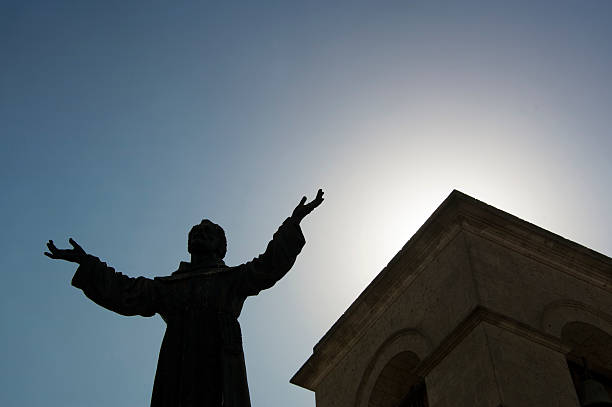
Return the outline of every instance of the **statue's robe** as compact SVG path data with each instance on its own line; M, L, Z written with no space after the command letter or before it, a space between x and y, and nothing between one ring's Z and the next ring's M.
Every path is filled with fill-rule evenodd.
M123 315L152 316L158 312L167 324L165 335L160 350L151 403L151 407L248 407L250 403L240 326L238 320L245 299L271 287L288 272L305 243L299 224L289 217L277 231L263 254L249 262L235 267L227 267L222 262L214 267L200 268L192 267L190 263L181 262L179 269L170 276L150 279L144 277L130 278L116 271L92 255L78 267L72 281L74 286L83 290L86 296L101 306Z

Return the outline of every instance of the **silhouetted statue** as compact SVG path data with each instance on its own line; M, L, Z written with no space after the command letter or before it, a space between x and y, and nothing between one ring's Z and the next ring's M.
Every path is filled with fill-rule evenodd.
M191 255L191 262L181 262L179 268L171 276L149 279L144 277L132 278L123 275L83 250L73 239L68 239L74 249L58 249L51 240L47 244L49 251L44 253L49 257L79 263L71 284L83 290L86 296L101 306L123 315L140 315L149 317L159 313L167 325L159 356L151 403L151 407L248 407L250 403L240 327L238 321L245 299L271 287L289 271L305 243L299 222L323 202L323 191L319 190L314 200L307 204L305 196L274 235L263 254L249 262L235 267L227 267L223 261L226 251L226 239L222 228L206 219L191 229L188 236L188 250Z

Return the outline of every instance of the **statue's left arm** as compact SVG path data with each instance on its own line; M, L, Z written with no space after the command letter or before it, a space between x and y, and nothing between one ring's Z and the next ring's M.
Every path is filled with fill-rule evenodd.
M291 216L285 220L273 236L264 253L244 265L239 288L243 295L257 295L260 291L271 287L290 270L305 244L305 240L300 225L302 219L323 202L323 191L319 190L315 199L311 202L306 204L306 197L303 197Z
M160 311L160 290L159 283L154 280L143 277L130 277L118 272L95 256L88 255L80 264L72 279L72 285L82 290L86 296L97 304L109 310L125 316L139 315L149 317Z
M43 254L53 259L63 260L80 264L72 280L72 285L82 290L86 296L99 305L125 316L134 315L151 316L160 311L159 306L161 296L159 292L159 284L155 281L144 277L132 278L115 271L105 263L100 261L97 257L87 254L79 244L71 238L69 241L73 249L58 249L51 239L47 244L49 251Z

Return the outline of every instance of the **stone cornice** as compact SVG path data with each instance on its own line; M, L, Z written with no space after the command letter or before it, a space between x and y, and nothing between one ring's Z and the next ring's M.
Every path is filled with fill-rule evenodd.
M505 225L478 217L474 217L472 213L462 213L462 230L494 242L539 262L603 289L612 292L612 262L610 258L531 224L527 224L537 229L538 235L528 235L524 229L514 230ZM521 222L528 223L517 218Z
M313 391L322 378L342 359L393 301L403 292L438 253L462 231L483 237L604 289L612 290L612 259L561 237L457 191L453 191L368 286L315 346L312 355L293 377L290 382Z
M528 325L488 309L484 307L478 306L446 337L430 355L417 366L415 373L419 376L424 377L441 361L471 332L480 324L484 322L515 334L565 355L570 352L571 348L561 342L558 338L539 331Z

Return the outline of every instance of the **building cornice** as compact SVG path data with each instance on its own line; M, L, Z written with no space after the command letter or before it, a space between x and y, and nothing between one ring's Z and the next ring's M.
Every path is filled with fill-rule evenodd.
M551 335L541 332L526 324L491 310L484 307L478 306L444 339L440 343L434 351L416 367L415 374L423 378L436 366L469 334L479 325L484 322L513 333L526 339L565 355L570 352L571 348L561 342L561 340Z

